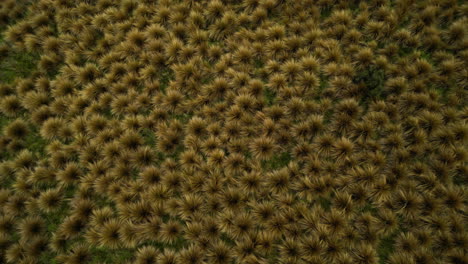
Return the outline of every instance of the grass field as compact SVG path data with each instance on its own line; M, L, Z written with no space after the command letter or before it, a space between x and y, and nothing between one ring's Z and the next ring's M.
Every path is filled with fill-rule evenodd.
M223 1L45 0L0 1L0 263L26 264L105 264L196 264L201 263L290 264L294 263L379 264L467 263L468 234L466 228L468 143L467 108L467 23L468 5L463 1L439 0L305 1L263 0Z

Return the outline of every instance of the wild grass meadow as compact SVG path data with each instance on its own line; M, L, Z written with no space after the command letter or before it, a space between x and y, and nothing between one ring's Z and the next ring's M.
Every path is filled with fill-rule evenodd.
M0 0L0 263L19 264L424 264L467 264L468 234L467 229L468 121L468 2L453 0L166 0Z

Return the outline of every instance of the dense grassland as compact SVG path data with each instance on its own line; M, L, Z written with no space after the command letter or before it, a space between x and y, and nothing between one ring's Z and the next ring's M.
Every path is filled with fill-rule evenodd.
M65 263L154 264L242 263L247 264L468 264L467 203L468 145L468 66L468 3L454 0L296 0L217 0L203 1L181 0L1 0L0 5L0 263L27 264Z

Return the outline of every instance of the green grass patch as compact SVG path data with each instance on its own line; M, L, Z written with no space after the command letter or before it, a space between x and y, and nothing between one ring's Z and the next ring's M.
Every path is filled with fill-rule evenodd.
M270 160L262 162L263 169L268 171L269 170L276 170L281 168L287 166L292 159L292 157L290 153L288 152L283 152L279 154L275 154Z
M372 205L369 203L368 203L359 211L364 212L369 212L374 215L376 215L378 212L377 208L376 208Z
M63 221L69 212L69 207L67 203L63 203L60 208L55 211L51 212L47 214L43 214L42 216L46 223L46 228L48 233L52 234L57 231L58 228Z
M39 135L39 133L35 127L30 127L31 131L28 135L25 140L25 145L27 148L29 150L40 158L44 156L45 154L45 148L47 144L47 141Z
M332 203L331 199L330 199L326 197L320 196L317 200L317 201L322 208L326 211L330 211L332 204Z
M398 51L398 56L401 57L405 57L409 55L414 52L414 49L410 47L405 46L401 46L399 50Z
M57 255L51 251L47 250L49 251L44 251L41 255L39 259L38 258L39 263L44 264L56 264L58 263L55 259Z
M162 251L166 248L173 249L178 251L186 247L188 244L187 240L185 239L181 236L180 236L172 243L165 243L154 241L146 241L140 245L139 247L146 246L152 246ZM224 239L222 238L221 238L222 240Z
M97 208L102 208L107 206L112 208L115 209L115 203L111 200L109 199L105 196L99 193L96 193L93 197L93 203L96 207Z
M263 68L264 66L264 62L260 59L255 59L254 62L254 66L256 69Z
M323 7L320 11L320 16L321 20L325 19L329 17L330 17L330 16L332 12L332 6L327 6Z
M361 100L361 105L367 105L368 102L375 99L384 99L383 89L385 82L385 74L384 70L372 66L360 71L359 71L353 81L357 84L363 84L366 88L362 95Z
M0 82L7 83L11 83L17 78L24 78L30 75L36 68L37 63L39 59L39 55L34 53L29 53L24 51L20 51L10 50L6 56L0 59Z
M185 113L181 114L176 114L172 117L180 121L184 124L186 123L192 118L193 114L189 113Z
M140 133L142 135L146 145L148 145L152 147L155 147L156 145L156 137L155 133L151 129L145 128L146 129L142 129Z
M420 53L420 57L426 60L431 64L434 65L435 63L432 57L431 53L429 53L425 51L421 50Z
M5 116L0 114L0 131L3 131L3 127L7 125L8 124L10 120L9 118Z
M273 105L274 102L276 97L276 93L275 92L268 88L267 87L264 91L264 97L266 105L266 106L270 106Z
M126 263L132 259L134 250L128 249L117 249L99 248L95 247L90 249L90 251L92 258L90 262L90 263L97 264L115 264Z
M161 76L159 80L160 86L160 92L161 90L164 94L170 82L170 81L174 79L174 73L172 69L168 68L162 71Z
M394 250L394 245L396 236L397 236L399 232L398 230L393 233L381 239L377 249L377 251L379 258L379 263L382 264L386 263L390 255Z
M228 245L233 246L235 245L235 241L228 236L225 232L221 232L220 239Z
M322 98L321 93L329 86L329 82L328 77L325 76L321 74L319 77L319 87L317 92L314 97L314 98L316 101L320 101Z

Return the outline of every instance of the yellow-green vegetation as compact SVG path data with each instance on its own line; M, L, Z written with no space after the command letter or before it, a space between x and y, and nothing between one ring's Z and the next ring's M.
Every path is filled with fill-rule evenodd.
M24 264L81 263L189 264L208 263L277 264L463 264L468 263L467 202L466 190L468 167L468 88L468 5L465 1L447 0L208 0L1 0L0 13L0 263Z

